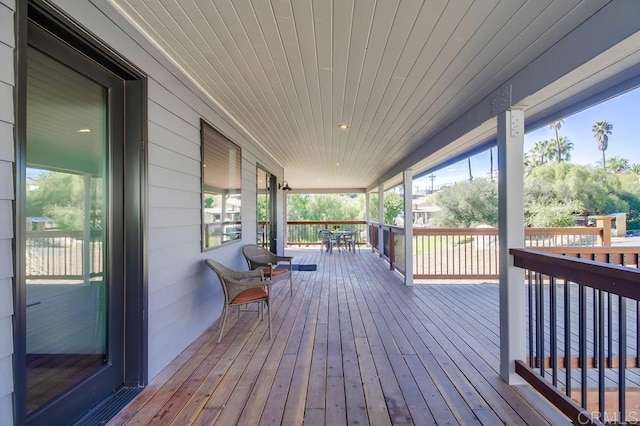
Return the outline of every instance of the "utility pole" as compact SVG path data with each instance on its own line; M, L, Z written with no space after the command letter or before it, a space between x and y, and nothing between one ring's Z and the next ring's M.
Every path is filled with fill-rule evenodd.
M428 176L431 183L431 192L433 195L434 189L434 184L435 176L436 175L432 174Z

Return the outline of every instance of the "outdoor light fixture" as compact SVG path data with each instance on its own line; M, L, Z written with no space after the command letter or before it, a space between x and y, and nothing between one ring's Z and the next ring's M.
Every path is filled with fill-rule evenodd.
M283 181L283 182L281 185L279 182L278 187L278 188L284 191L291 191L292 189L289 185L287 181Z

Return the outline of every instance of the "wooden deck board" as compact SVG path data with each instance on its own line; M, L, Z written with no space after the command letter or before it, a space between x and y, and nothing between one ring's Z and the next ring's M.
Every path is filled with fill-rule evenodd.
M314 250L291 250L295 263L318 263L317 271L294 271L294 297L289 296L288 282L275 283L272 304L272 339L268 339L266 321L260 321L256 312L244 312L238 319L233 311L222 343L218 345L215 323L151 382L142 393L111 421L110 425L167 424L266 424L329 424L333 425L364 424L569 424L567 420L530 388L514 388L503 382L498 375L497 286L480 284L420 285L405 287L395 272L367 249L359 253L335 252L331 255Z

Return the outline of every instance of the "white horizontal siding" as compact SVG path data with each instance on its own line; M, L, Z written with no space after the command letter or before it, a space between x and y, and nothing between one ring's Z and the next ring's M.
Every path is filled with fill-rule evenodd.
M7 199L0 199L0 239L9 239L13 238L13 230L12 201Z
M14 49L15 44L13 19L15 7L15 1L3 0L0 3L0 423L9 425L13 423L13 371L12 356L14 351L13 346L12 324L14 308L13 303L13 261L12 242L13 234L12 201L14 197L13 171L14 155L13 127L14 121L13 93L14 83Z
M13 133L13 127L11 123L5 122L0 122L0 161L4 161L13 162L14 160ZM4 56L0 55L1 59ZM2 60L0 59L0 63Z

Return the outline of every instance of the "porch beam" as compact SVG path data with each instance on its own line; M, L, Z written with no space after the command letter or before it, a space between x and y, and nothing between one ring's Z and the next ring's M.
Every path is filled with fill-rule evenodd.
M413 228L412 199L413 201L412 182L413 173L411 169L408 169L403 172L404 196L404 231L405 235L404 239L405 259L405 277L404 281L405 285L413 285Z
M499 284L500 326L500 372L503 379L510 384L521 384L525 381L515 372L515 360L525 360L525 301L524 270L514 266L513 258L509 253L510 248L524 247L524 199L523 195L524 177L523 155L524 149L524 111L512 109L499 113L497 123L498 163L499 176L498 183L499 198L498 205L499 227L499 269L500 273Z

